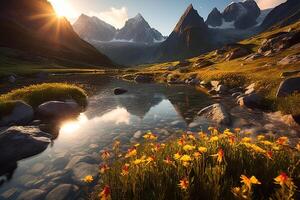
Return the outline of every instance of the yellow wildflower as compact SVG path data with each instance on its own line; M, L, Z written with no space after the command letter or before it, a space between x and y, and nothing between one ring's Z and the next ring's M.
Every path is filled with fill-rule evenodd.
M255 176L251 176L251 178L246 177L245 175L241 175L241 183L242 183L249 189L247 190L251 190L252 183L253 184L261 184L257 179Z
M273 143L267 140L263 140L259 142L267 146L272 146L273 144Z
M136 159L132 162L136 165L138 165L146 161L143 159Z
M192 158L188 155L184 154L186 155L184 155L179 159L183 162L188 162L192 161Z
M177 153L175 155L174 153L174 158L175 160L179 160L181 158L181 154Z
M199 137L202 139L207 140L208 136L207 138L207 134L202 131L200 132L199 133Z
M250 146L255 152L264 154L267 152L265 150L258 146L254 144L251 144Z
M84 177L83 181L86 183L90 183L94 181L94 180L93 176L89 175L88 175Z
M265 139L265 136L263 135L258 135L257 138L257 140L261 141Z
M200 147L198 148L199 152L203 153L207 152L207 148L205 147Z
M251 143L252 139L248 137L243 137L245 138L242 138L241 142L246 143Z
M151 132L146 133L143 137L144 138L147 140L156 140L157 138L158 137Z
M125 158L127 158L132 157L137 155L137 151L135 147L128 149L127 154L126 152Z
M214 136L209 139L211 140L209 141L214 142L219 140L219 137L218 136Z
M119 140L115 140L113 144L113 150L117 150L120 146L120 141Z
M186 151L191 151L195 149L196 149L196 147L191 145L185 145L184 147L183 145L183 150Z

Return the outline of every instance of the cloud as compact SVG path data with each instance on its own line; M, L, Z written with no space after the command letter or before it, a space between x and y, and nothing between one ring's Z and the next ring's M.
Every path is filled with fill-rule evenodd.
M286 0L256 0L260 8L263 9L271 8L275 7L280 4L284 2L286 2Z
M128 18L128 11L126 7L121 7L120 9L113 7L112 6L109 10L101 12L90 12L89 15L91 16L95 16L108 23L116 27L116 28L120 28L124 26L125 23Z

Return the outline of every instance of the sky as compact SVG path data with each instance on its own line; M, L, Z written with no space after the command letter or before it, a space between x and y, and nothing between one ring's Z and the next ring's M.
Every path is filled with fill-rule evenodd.
M222 12L226 6L230 4L233 1L237 2L242 0L49 0L53 5L58 14L66 17L73 24L79 16L83 13L89 16L96 16L102 20L118 28L122 28L124 25L127 19L133 17L139 13L143 16L150 25L152 27L160 31L164 35L166 36L170 34L178 21L180 17L188 6L188 5L192 3L194 7L198 12L205 20L212 9L216 7ZM256 0L260 8L263 9L274 7L287 0Z

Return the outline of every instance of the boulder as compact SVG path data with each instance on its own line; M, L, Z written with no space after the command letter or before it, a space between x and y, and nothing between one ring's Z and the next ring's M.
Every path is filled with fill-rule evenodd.
M210 83L212 87L216 88L222 83L219 81L214 81L216 80L210 82Z
M154 76L151 74L140 74L138 75L134 78L134 80L135 82L140 83L149 83L154 81Z
M250 108L260 108L262 104L262 97L259 95L255 93L250 93L252 94L246 95L241 97L237 100L239 105L242 106L244 106Z
M126 89L120 88L115 88L114 91L115 96L116 95L120 95L125 93L128 92Z
M246 56L247 55L251 53L250 50L249 50L245 48L240 47L235 49L234 50L226 55L226 60L231 60Z
M287 56L278 62L279 65L283 65L294 64L300 62L300 54L295 54L297 55L291 55Z
M76 185L66 184L62 184L56 187L48 193L45 199L46 200L61 200L76 199L78 196L79 189Z
M21 193L17 199L18 200L39 200L44 198L46 194L47 193L43 190L37 189L30 189L32 190L28 190Z
M90 175L94 177L94 178L98 176L99 166L98 164L91 164L83 162L79 162L81 163L77 163L72 170L73 173L72 178L75 181L79 184L84 184L82 180L83 180L85 176Z
M299 93L300 91L300 77L291 77L293 78L289 78L281 82L279 88L278 88L276 96L279 97L284 97L290 95L294 93Z
M72 116L79 113L80 112L80 108L78 104L75 102L71 102L53 101L48 101L50 102L46 102L38 106L38 113L42 116L49 118L61 118L65 117Z
M16 101L15 105L12 111L8 115L2 116L0 118L0 126L4 126L12 124L17 125L25 125L29 123L33 120L34 115L34 111L32 107L24 102L22 101Z
M227 86L223 85L219 85L216 89L217 93L224 94L225 94L229 91L228 90Z
M230 125L231 121L231 117L229 113L226 110L222 104L217 103L212 105L211 105L205 108L198 112L198 115L201 116L202 116L219 124L226 125Z
M38 128L33 126L24 127L18 126L14 126L5 130L0 133L0 163L14 162L40 153L46 149L51 140L49 139L50 135L42 131Z

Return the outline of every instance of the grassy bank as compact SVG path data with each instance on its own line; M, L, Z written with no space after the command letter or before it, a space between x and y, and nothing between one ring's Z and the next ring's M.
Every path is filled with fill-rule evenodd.
M0 95L0 112L6 113L14 107L14 101L19 100L23 101L34 107L36 107L41 104L47 101L57 100L58 101L64 101L70 99L74 100L82 107L87 107L87 96L85 91L81 88L75 85L62 83L45 83L43 84L33 85L14 90L6 94Z
M184 133L177 138L165 143L156 142L157 136L150 132L144 135L146 142L132 147L125 153L119 151L119 141L115 142L111 151L103 151L102 156L103 162L100 168L101 180L93 195L93 199L114 199L200 199L254 199L297 199L299 195L296 190L300 183L300 142L296 145L291 146L287 137L276 138L272 136L263 135L253 136L246 133L241 133L239 129L233 131L227 130L220 132L214 128L209 128L208 134L203 132L196 133ZM91 183L94 179L89 176L84 180Z
M169 70L168 67L172 66L176 66L181 63L179 61L140 66L136 68L139 72L154 74L157 82L166 82L166 74L172 74L178 76L179 80L183 80L194 75L201 80L208 82L212 80L219 80L229 87L245 87L250 84L255 82L257 91L264 96L269 105L269 107L275 110L281 110L287 113L298 115L300 114L299 109L290 109L291 107L298 107L295 103L299 102L299 95L290 99L288 107L284 105L286 99L276 99L276 92L280 83L283 79L282 74L286 72L291 72L299 69L299 62L297 63L284 65L279 65L278 61L289 55L299 54L299 48L289 48L269 56L265 56L252 60L244 60L245 57L243 57L229 61L225 59L225 54L215 54L215 51L186 60L188 64L185 64L185 71L175 70ZM289 29L296 30L300 30L300 22L283 28L270 31L240 42L240 45L243 45L253 52L257 52L258 49L263 41L271 36L280 32L285 32ZM212 64L209 66L199 67L198 65L203 60ZM300 73L292 73L285 77L299 76Z

